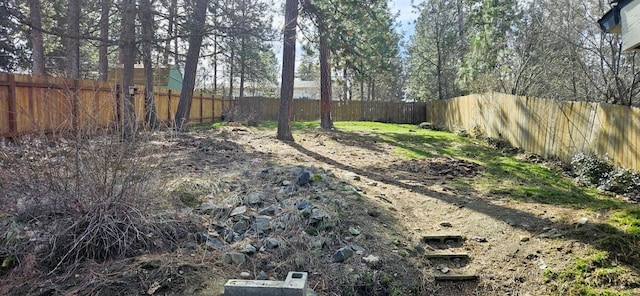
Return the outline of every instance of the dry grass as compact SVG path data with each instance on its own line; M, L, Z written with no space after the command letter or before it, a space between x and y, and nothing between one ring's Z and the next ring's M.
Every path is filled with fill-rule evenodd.
M145 134L137 139L130 141L122 141L116 136L100 136L90 140L78 137L51 141L45 137L34 136L6 145L3 153L0 157L2 193L0 200L5 207L1 213L0 230L0 261L5 262L0 274L5 276L2 283L20 286L26 277L44 275L57 277L62 281L74 275L80 266L89 261L101 263L110 260L131 257L151 251L172 250L191 233L200 226L187 214L182 214L154 207L159 193L158 184L153 184L153 168L139 160L151 153L144 144Z

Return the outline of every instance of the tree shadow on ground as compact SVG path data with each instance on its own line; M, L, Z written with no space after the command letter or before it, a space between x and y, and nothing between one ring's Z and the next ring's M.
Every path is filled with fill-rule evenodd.
M486 215L498 220L507 221L514 221L515 226L524 230L536 233L543 233L546 226L567 231L564 237L578 241L604 251L608 251L613 258L635 270L640 266L640 239L635 235L623 232L606 223L592 224L575 232L575 225L551 221L537 216L531 213L506 207L481 200L475 200L471 203L465 198L451 194L435 191L421 185L409 184L385 175L347 165L309 150L296 143L287 143L292 147L304 154L317 160L346 171L361 175L373 180L409 190L455 205L463 204L469 209ZM533 226L526 229L521 225L534 221Z
M486 146L481 145L480 140L455 136L445 133L441 135L392 133L363 135L358 133L343 132L344 138L353 135L359 139L365 138L367 142L383 143L407 152L409 157L447 157L469 161L482 165L484 172L500 180L502 184L491 184L492 188L489 193L499 196L507 195L513 198L526 202L532 202L579 208L588 208L593 210L619 208L623 206L626 202L612 199L599 199L588 193L589 189L582 188L562 176L560 172L532 163L517 161L501 152ZM404 180L419 182L425 181L424 177L408 173L401 176ZM372 167L367 169L378 171L385 168ZM358 147L371 150L368 145L359 145ZM511 184L518 184L518 186L511 186ZM455 148L451 145L460 145ZM344 141L348 143L353 141Z

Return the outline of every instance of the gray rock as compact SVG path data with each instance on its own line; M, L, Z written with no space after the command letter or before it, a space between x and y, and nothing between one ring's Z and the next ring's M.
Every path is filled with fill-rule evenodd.
M259 216L256 216L255 221L253 225L253 229L254 229L256 233L259 233L266 229L269 229L270 225L269 224L272 219L272 217L263 215Z
M365 263L365 264L371 268L375 268L379 267L380 263L380 258L371 254L369 256L365 257L362 258L362 259Z
M191 251L195 251L197 249L197 245L194 243L188 242L184 245L184 249L185 248Z
M240 247L240 252L248 254L253 254L258 251L257 250L253 245L249 244L245 244Z
M270 216L275 215L276 211L276 208L273 206L268 206L268 207L261 209L257 212L261 215L266 215Z
M508 218L504 220L504 222L511 226L515 226L518 224L515 222L516 221L510 218Z
M436 268L440 271L445 274L449 272L451 270L448 267L444 266L439 266Z
M259 192L252 192L248 194L247 199L247 204L254 206L262 203L266 200L266 196L263 193Z
M248 272L241 272L240 274L240 278L243 279L249 279L251 278L251 274Z
M303 172L299 174L297 180L297 184L300 186L304 186L308 185L311 181L312 175L309 171L303 171Z
M229 253L225 253L223 256L223 262L227 263L228 264L241 265L245 263L246 262L246 258L244 254L240 253L237 253L231 252Z
M257 274L256 280L266 280L268 279L268 275L266 274L267 273L261 270L258 275Z
M297 209L300 210L304 210L310 207L311 205L311 203L307 200L301 200L297 205Z
M332 257L334 261L335 262L343 262L353 256L353 249L352 251L351 247L344 247L342 248L341 248L334 253Z
M361 234L361 231L358 229L354 227L349 227L349 229L348 230L351 235L356 236Z
M313 209L311 214L309 217L309 222L313 224L321 221L328 217L326 213L320 209L316 208L314 209Z
M444 222L440 222L439 225L443 227L447 227L448 228L453 226L452 223L451 223L447 221L442 221Z
M225 234L224 240L228 243L230 243L234 242L235 238L233 231L227 231Z
M220 250L221 250L224 248L224 244L218 239L214 237L209 237L206 242L206 246Z
M379 209L375 208L370 208L372 209L365 209L366 213L370 216L373 217L377 217L381 215L381 211Z
M197 210L198 213L205 214L210 214L212 211L216 209L216 204L212 201L206 201L202 203L201 204Z
M356 252L356 254L361 255L365 252L365 249L363 247L356 245L353 244L350 246L352 250Z
M289 169L290 172L296 175L298 175L302 174L305 170L303 167L297 166L295 167L293 167Z
M488 241L486 237L476 236L474 237L472 237L472 239L478 242L483 243L487 242Z
M285 180L281 182L282 186L287 186L291 185L291 182L287 180Z
M267 238L265 241L264 245L266 249L273 249L278 247L281 245L281 241L279 239L275 238Z
M239 234L244 234L248 228L249 226L248 222L245 220L240 220L234 224L232 228L234 232L238 233Z
M230 215L230 216L234 216L243 214L247 211L247 207L245 206L242 206L234 208Z

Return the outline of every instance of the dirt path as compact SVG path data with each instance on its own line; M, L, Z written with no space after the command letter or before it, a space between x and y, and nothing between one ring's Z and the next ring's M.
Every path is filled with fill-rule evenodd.
M409 161L395 155L395 147L365 134L313 132L295 133L296 143L286 144L276 141L271 132L250 131L240 128L226 128L223 132L232 141L269 156L269 162L285 165L313 166L334 172L362 190L362 196L394 218L396 224L392 232L385 235L389 241L400 240L396 245L412 251L425 234L457 233L466 237L465 243L456 249L469 253L471 260L455 272L479 275L480 281L470 283L437 283L427 279L431 286L425 290L441 295L547 295L541 270L550 267L560 269L585 251L585 244L577 240L567 239L554 239L562 236L563 227L570 227L576 219L586 214L579 211L538 204L530 204L504 200L491 200L475 192L457 192L448 185L454 178L447 174L412 173L396 169L409 166ZM409 257L411 264L427 278L439 272L437 264L418 256ZM377 231L375 225L368 225L370 217L365 214L356 215L351 219L366 231ZM245 160L245 165L261 164L259 159ZM380 242L380 246L384 249L385 242Z

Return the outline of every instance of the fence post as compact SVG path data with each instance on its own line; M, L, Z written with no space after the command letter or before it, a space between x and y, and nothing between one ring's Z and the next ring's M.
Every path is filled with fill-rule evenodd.
M171 117L171 103L172 93L172 89L169 88L167 92L167 99L168 97L167 106L167 115L168 125L172 126L173 124Z
M15 78L13 74L8 74L8 94L9 96L8 101L8 105L9 133L10 137L14 138L18 135L17 122L16 91L16 87Z
M122 117L121 110L121 104L120 106L121 99L120 84L116 84L116 86L115 93L116 91L115 97L116 103L115 101L116 115L115 113L116 119L115 117L116 123L116 127L119 128L120 128L121 121Z
M71 90L72 100L72 128L75 138L79 136L80 129L79 124L80 119L79 116L79 83L78 79L73 79L73 85Z
M200 100L200 123L203 123L203 95L201 91L200 93L200 98L199 96Z

